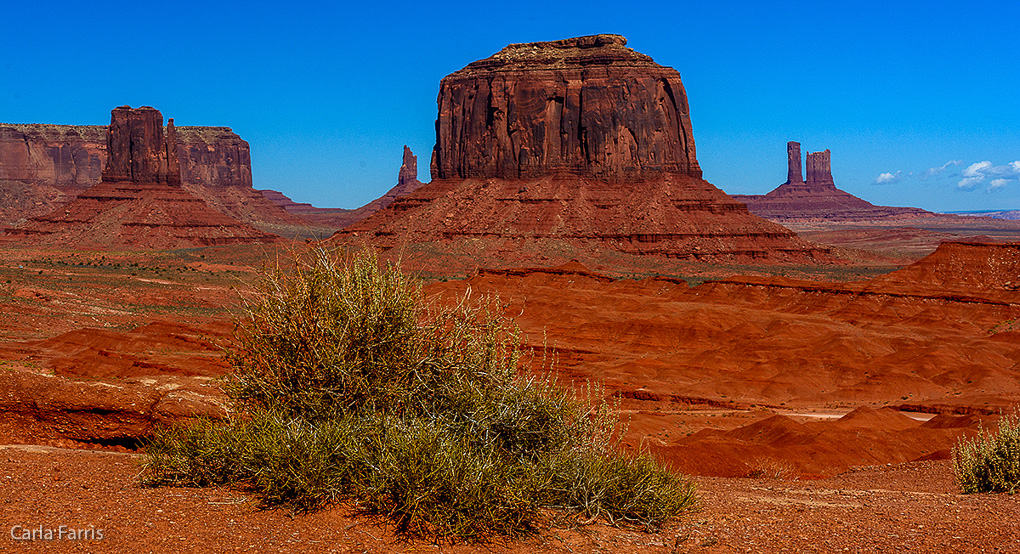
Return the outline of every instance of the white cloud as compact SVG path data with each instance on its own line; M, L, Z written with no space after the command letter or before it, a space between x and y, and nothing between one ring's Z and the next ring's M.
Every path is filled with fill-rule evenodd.
M981 162L977 162L972 164L965 169L962 174L964 177L971 178L979 177L983 178L985 177L984 172L993 166L990 161L983 161Z
M922 175L925 177L932 177L938 175L942 173L950 167L960 165L964 162L961 160L950 160L943 164L942 166L929 168Z
M967 167L962 173L963 178L957 184L958 188L965 189L973 189L990 177L995 177L985 190L990 191L1004 187L1013 178L1020 177L1020 160L1001 165L994 165L988 160L974 163Z
M901 179L901 171L896 171L895 174L887 172L882 173L874 180L874 184L889 184L897 182Z

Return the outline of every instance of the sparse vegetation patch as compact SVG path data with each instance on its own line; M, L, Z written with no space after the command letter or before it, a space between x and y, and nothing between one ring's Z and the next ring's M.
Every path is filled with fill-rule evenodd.
M981 428L977 436L969 440L961 440L953 450L953 463L957 481L964 493L997 492L1006 492L1011 494L1020 488L1020 414L1014 413L1000 418L997 433Z
M514 537L538 528L549 513L654 527L692 507L696 499L693 485L644 454L629 457L618 453L614 431L618 423L600 388L591 386L579 393L560 387L552 380L519 377L520 343L513 329L497 315L494 304L465 297L453 308L426 303L419 285L392 266L381 269L377 258L365 252L347 257L319 249L287 269L268 270L250 298L237 328L239 349L229 357L234 369L224 388L233 403L233 417L225 424L208 421L157 431L148 446L142 481L151 485L240 485L256 491L265 505L311 510L342 502L367 513L383 515L405 534L432 539L484 540L494 535Z

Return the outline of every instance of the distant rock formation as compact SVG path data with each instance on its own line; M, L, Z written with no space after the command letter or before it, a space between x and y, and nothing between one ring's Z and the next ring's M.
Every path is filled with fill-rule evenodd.
M827 186L834 186L834 183L831 172L831 152L827 149L820 152L811 152L806 155L807 177L808 185L818 189Z
M0 225L17 225L32 217L46 214L66 203L85 190L99 183L107 160L107 127L40 124L0 124ZM299 225L305 223L269 202L252 188L252 174L249 144L228 127L176 126L176 156L179 164L181 184L192 193L201 197L218 210L251 223Z
M801 143L792 141L787 144L788 160L788 177L786 182L766 195L731 195L734 199L745 203L751 212L767 219L781 223L787 222L868 220L897 218L910 218L935 215L922 209L877 206L837 188L832 177L830 151L810 152L806 155L807 181L801 179Z
M436 143L433 155L432 179L482 178L527 179L559 172L610 180L646 178L669 172L700 178L686 93L677 70L654 63L650 57L626 48L626 39L618 35L596 35L555 41L509 45L491 57L473 63L441 80Z
M172 118L164 130L162 113L148 106L135 109L124 106L113 110L107 133L107 160L100 183L92 187L65 206L47 215L33 218L26 225L7 233L16 239L29 238L37 243L80 248L130 247L135 248L174 248L250 242L270 242L276 238L213 209L181 186L181 170L177 155L177 135Z
M364 219L401 197L408 195L423 185L417 178L417 158L406 144L404 145L402 163L398 173L397 184L382 196L359 208L353 209L331 208L319 208L307 203L296 203L278 190L259 190L265 197L292 214L327 228L341 229Z
M686 93L676 70L656 64L649 57L626 48L626 39L617 35L599 35L548 42L511 45L444 78L440 86L431 182L334 236L336 240L370 244L428 258L457 257L456 265L500 267L568 262L573 256L619 260L619 253L666 258L713 260L801 260L826 257L825 250L798 239L791 231L750 214L747 209L704 180L696 158Z
M404 146L402 164L398 174L397 187L403 190L410 189L407 193L423 184L418 180L417 158L406 144Z

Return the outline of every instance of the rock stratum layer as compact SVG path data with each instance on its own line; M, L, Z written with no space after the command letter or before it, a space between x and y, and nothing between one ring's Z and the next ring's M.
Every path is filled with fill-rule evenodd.
M556 41L509 45L489 58L472 63L441 80L438 102L437 141L433 154L433 179L476 178L528 179L559 171L606 179L646 177L666 172L702 177L696 154L686 93L677 70L655 64L650 57L626 48L626 39L618 35L597 35Z
M806 157L807 181L803 179L801 172L801 143L790 141L787 146L788 154L788 178L786 182L765 195L733 195L734 199L744 203L752 213L776 222L829 221L857 221L889 219L907 219L934 214L918 208L877 206L836 187L831 173L831 154L829 150L808 153Z
M107 159L100 184L93 186L66 205L46 215L33 218L24 227L8 232L15 237L28 237L39 243L86 248L130 247L137 248L172 248L273 240L275 238L212 208L200 198L181 187L181 169L177 154L177 135L172 118L164 130L162 113L150 107L134 109L124 106L113 110L107 133Z
M695 155L686 94L677 72L625 47L626 39L616 35L600 35L550 42L511 45L489 58L475 62L441 80L431 182L336 235L337 240L397 248L412 259L417 251L430 256L449 255L452 266L495 265L502 267L538 261L555 264L576 257L607 260L619 254L705 260L744 259L785 261L827 257L825 250L798 239L790 230L760 218L703 179Z

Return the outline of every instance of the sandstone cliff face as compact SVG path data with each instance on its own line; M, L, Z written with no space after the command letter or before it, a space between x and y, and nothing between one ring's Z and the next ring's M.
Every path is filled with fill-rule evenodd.
M180 185L180 176L179 165L176 160L176 133L168 133L164 136L163 116L159 111L147 105L134 110L127 105L113 109L107 135L107 162L102 175L102 182L129 181L143 183L165 183L175 185ZM171 163L176 169L175 173L169 170Z
M182 181L187 184L199 185L207 187L225 187L229 186L252 187L252 174L249 144L228 127L204 127L186 126L177 128L179 136L178 156L181 161Z
M105 164L106 135L104 127L90 126L0 124L0 181L18 181L24 183L39 183L60 188L83 189L98 182Z
M627 39L618 35L599 35L548 42L512 44L489 58L475 62L441 80L438 102L437 139L432 162L432 179L479 178L528 179L556 172L607 179L637 179L667 172L702 177L696 156L686 93L677 70L654 63L651 58L625 47Z
M752 213L779 222L874 220L897 218L911 218L932 213L916 208L908 208L877 206L835 187L831 171L831 154L829 150L808 153L806 157L807 175L806 183L801 176L801 143L792 141L787 144L788 156L788 179L784 184L765 195L733 195L734 199L745 203Z

